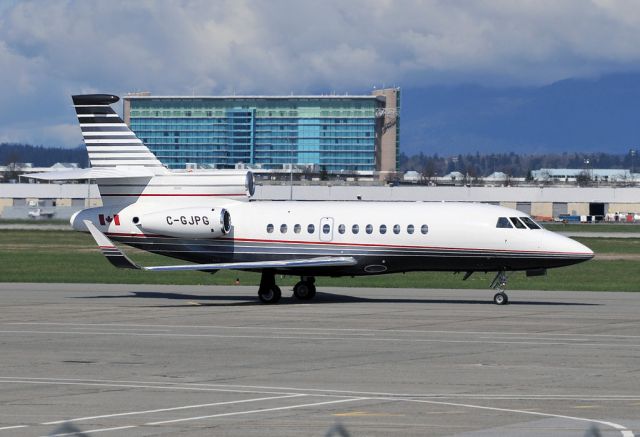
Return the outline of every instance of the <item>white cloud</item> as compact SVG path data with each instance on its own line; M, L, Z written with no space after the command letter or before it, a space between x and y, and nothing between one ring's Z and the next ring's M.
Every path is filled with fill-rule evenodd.
M145 90L158 94L283 93L363 91L375 84L397 84L408 87L447 82L481 82L495 85L542 84L569 77L598 75L613 71L638 70L640 63L640 3L634 0L525 0L431 1L396 0L309 1L183 0L85 2L87 1L26 1L7 3L0 10L0 131L20 131L19 125L29 121L48 126L66 125L74 122L68 95L92 91L120 93ZM44 127L38 130L42 142L63 142L72 139L62 130Z

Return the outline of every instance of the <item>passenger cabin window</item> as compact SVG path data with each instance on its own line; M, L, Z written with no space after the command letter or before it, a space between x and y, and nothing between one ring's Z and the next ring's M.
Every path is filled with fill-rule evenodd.
M529 228L533 230L540 229L541 227L534 221L531 218L527 217L520 217L520 218Z
M301 231L301 225L299 224L295 224L294 227L294 233L299 234Z
M510 220L516 228L521 229L526 229L526 226L516 217L510 217Z
M268 233L272 233L274 230L274 225L272 224L268 224L266 229Z
M358 234L359 232L359 225L355 224L352 227L352 233L354 234Z
M414 232L414 225L411 224L407 226L407 233L409 234L413 234Z
M497 228L514 228L506 217L500 217L497 222L496 227Z
M338 227L338 231L340 234L344 234L346 229L345 225L344 224L340 224Z
M322 229L323 234L329 234L330 230L330 225L328 224L324 224L322 228Z
M367 224L365 229L367 234L371 234L373 231L373 226L371 224Z
M313 224L309 224L307 228L307 230L309 234L313 234L315 230L315 226Z
M393 226L393 230L394 234L399 234L401 230L401 229L400 225L396 224Z
M280 227L280 232L284 234L285 233L287 232L287 226L286 224L282 224Z
M379 229L380 233L381 234L385 234L387 232L387 228L386 225L382 224Z
M428 225L424 224L421 227L421 233L423 234L427 234L428 232Z

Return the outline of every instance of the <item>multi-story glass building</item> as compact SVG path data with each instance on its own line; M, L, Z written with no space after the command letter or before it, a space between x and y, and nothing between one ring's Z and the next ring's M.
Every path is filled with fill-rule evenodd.
M145 94L137 94L124 97L124 118L131 128L163 163L171 168L184 168L187 163L202 165L214 165L219 168L233 168L239 163L254 165L258 164L267 169L279 169L289 164L308 165L331 172L345 171L351 172L380 170L380 149L385 128L386 97L382 95L344 96L236 96L214 97L158 97Z

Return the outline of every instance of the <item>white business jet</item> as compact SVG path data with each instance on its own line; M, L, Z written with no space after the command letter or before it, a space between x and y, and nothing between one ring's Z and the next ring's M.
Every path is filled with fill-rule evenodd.
M115 267L156 271L177 271L192 270L212 272L222 269L231 269L262 272L258 296L263 303L271 304L279 302L282 293L275 280L275 274L300 276L293 290L294 296L301 300L310 300L316 295L315 278L321 276L360 276L415 271L442 271L465 272L464 280L474 272L497 272L491 286L497 290L493 302L501 305L509 302L505 290L508 272L525 271L528 276L546 274L546 269L571 265L591 259L595 255L589 248L573 240L544 229L529 216L517 210L477 203L407 202L249 201L254 191L252 173L220 170L188 173L168 170L130 129L110 106L119 100L118 96L98 94L72 96L92 168L32 175L45 180L96 179L104 206L80 211L70 219L74 230L90 232L106 257ZM184 265L140 266L128 258L112 241L190 262Z

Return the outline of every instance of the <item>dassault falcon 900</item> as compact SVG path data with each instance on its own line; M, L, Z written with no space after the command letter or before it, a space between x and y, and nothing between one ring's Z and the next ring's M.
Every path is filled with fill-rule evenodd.
M279 301L282 293L275 280L275 274L300 276L293 290L294 297L303 300L312 299L316 294L315 278L322 276L359 276L414 271L442 271L465 272L464 280L474 272L497 272L491 286L498 290L494 297L495 304L505 304L509 301L505 291L508 271L525 271L528 276L544 274L547 269L575 264L593 258L593 251L578 242L544 229L529 216L517 210L480 203L327 201L249 201L254 192L253 177L250 172L219 170L189 173L168 170L110 107L120 99L112 94L74 95L73 100L92 168L32 175L45 180L96 180L104 206L78 211L71 219L73 229L91 233L107 259L116 267L154 271L175 271L192 270L214 272L223 268L261 272L258 298L270 305ZM192 263L182 265L140 266L127 257L112 241Z

